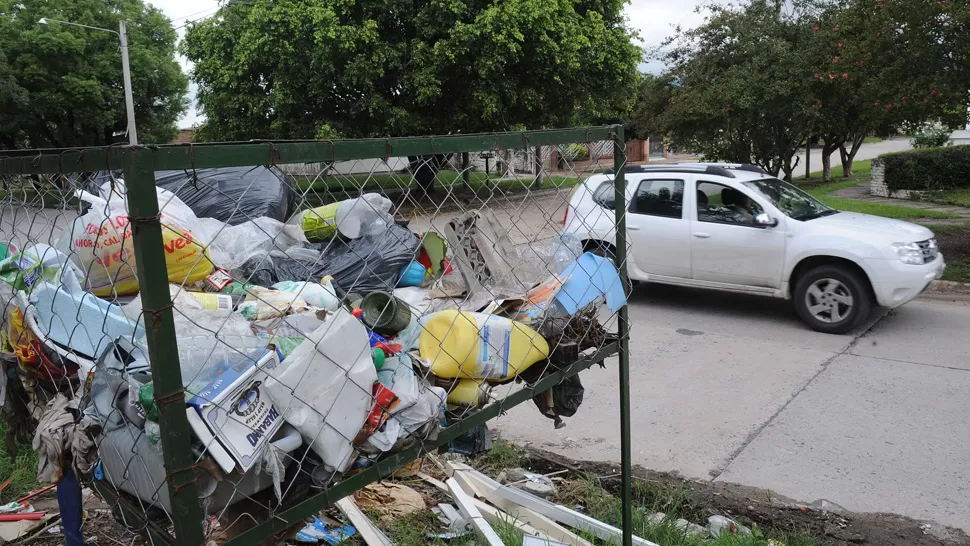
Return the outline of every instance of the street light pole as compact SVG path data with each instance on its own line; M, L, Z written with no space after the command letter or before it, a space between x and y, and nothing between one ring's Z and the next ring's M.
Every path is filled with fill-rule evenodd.
M127 115L127 129L130 145L137 145L137 138L133 100L129 60L127 39L126 24L124 20L119 21L119 32L123 71L124 88L125 92Z
M124 88L125 94L127 117L127 132L130 145L137 145L137 138L130 71L127 39L126 24L123 20L119 22L119 32L104 28L86 25L48 18L41 18L37 23L42 24L57 23L113 33L119 37L122 60Z

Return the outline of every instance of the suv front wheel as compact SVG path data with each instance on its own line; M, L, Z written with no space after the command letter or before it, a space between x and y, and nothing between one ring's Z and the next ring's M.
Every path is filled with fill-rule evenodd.
M794 295L795 308L800 318L812 328L821 332L836 334L842 334L855 327L870 314L872 300L866 280L860 276L858 272L844 266L836 265L824 265L813 269L800 276L796 284Z

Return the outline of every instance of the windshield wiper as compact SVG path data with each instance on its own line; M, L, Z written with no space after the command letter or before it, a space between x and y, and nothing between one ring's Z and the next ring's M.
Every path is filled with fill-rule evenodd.
M795 219L802 221L806 221L816 219L825 216L827 216L839 213L840 211L833 209L830 209L823 211L802 217L800 217Z

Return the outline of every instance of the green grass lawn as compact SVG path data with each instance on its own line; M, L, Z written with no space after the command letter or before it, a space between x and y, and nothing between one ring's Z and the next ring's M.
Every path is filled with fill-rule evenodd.
M957 206L970 207L970 189L957 189L955 190L949 190L930 194L930 200Z
M16 460L11 459L5 447L0 448L0 483L8 478L12 478L10 484L0 495L0 504L15 500L40 487L36 479L38 459L36 454L29 443L19 444L19 453ZM0 440L6 438L7 430L7 422L0 419Z
M872 159L854 161L852 172L852 177L844 180L849 181L854 180L858 182L867 180L871 177ZM840 162L835 160L832 166L832 175L833 179L842 179L844 175L844 170ZM814 180L817 181L821 179L822 170L818 171L812 171L810 180L802 177L798 181Z
M949 261L948 260L946 269L941 279L942 280L965 283L970 283L970 259L961 259L963 260Z
M841 211L863 213L890 218L910 220L915 219L951 219L960 217L952 214L899 205L877 203L840 197L832 195L833 192L858 185L871 177L871 159L854 162L852 178L842 179L843 169L841 165L832 167L832 176L836 181L825 183L813 183L805 179L799 181L802 188L824 204ZM808 180L818 180L821 176L821 171L813 173L813 178Z

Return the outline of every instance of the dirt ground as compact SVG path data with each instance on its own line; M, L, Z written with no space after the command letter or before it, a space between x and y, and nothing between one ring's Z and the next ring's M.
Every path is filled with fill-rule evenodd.
M728 515L743 524L793 533L801 532L817 536L825 545L932 546L970 545L970 538L964 532L932 524L926 529L923 522L890 514L854 514L830 503L822 505L803 505L763 490L733 484L688 480L673 474L655 472L636 466L633 471L637 482L686 487L692 491L692 510L701 518L716 514ZM619 496L621 486L619 465L614 464L573 461L549 452L531 449L524 451L523 464L542 473L564 470L595 475L600 478L601 487Z
M964 225L954 226L950 229L942 229L938 226L929 226L935 233L941 251L944 255L947 261L957 261L970 260L970 226Z

